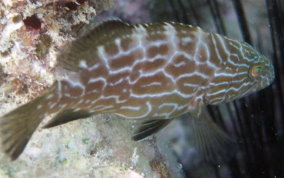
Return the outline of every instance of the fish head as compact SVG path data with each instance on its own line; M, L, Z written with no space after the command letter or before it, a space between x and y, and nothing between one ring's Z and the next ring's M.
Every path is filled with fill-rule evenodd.
M257 59L250 65L249 73L249 77L252 82L253 82L255 86L252 90L252 92L254 92L262 89L267 87L268 86L274 81L275 77L275 75L274 68L270 59L263 55L259 55Z
M273 82L275 77L274 68L271 60L265 56L261 54L255 49L250 45L244 42L242 42L239 56L239 60L242 61L247 66L245 70L246 75L244 75L245 79L243 80L243 84L239 91L236 95L231 97L228 93L227 95L228 95L227 101L230 101L250 94L254 92L258 91L267 87ZM235 68L236 72L243 71L242 69L241 71L241 66L239 66ZM233 80L231 83L234 83L234 79L235 78L231 79Z
M260 53L250 45L246 43L242 42L236 42L239 48L229 49L230 57L223 61L221 69L216 71L214 76L209 85L209 89L205 96L204 101L207 104L212 104L214 105L225 102L230 102L234 100L250 94L254 92L258 91L270 85L273 81L275 77L274 74L274 68L270 59Z

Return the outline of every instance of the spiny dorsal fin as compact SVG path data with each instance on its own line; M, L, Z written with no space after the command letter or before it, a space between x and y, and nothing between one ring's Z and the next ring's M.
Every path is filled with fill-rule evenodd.
M79 119L86 118L92 115L93 114L83 110L76 111L69 109L71 110L65 110L60 112L45 125L44 128L48 128L56 126L67 123L68 122L73 121Z
M162 120L151 120L143 122L139 127L137 131L135 131L135 133L133 137L132 138L133 140L138 141L143 139L157 132L168 125L172 120L173 119L166 119Z
M112 20L101 23L92 30L64 47L60 54L57 56L59 66L70 71L74 71L76 72L85 67L85 64L92 64L95 59L98 58L97 54L97 50L98 46L105 45L109 42L123 35L131 32L131 26L119 20Z
M123 28L131 26L129 24L122 21L118 19L110 19L105 21L104 21L98 24L94 29L97 33L109 33L115 30L123 29Z

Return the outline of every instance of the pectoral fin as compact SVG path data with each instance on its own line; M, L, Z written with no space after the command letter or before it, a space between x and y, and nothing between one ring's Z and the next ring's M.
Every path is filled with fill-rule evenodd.
M228 161L234 154L237 146L231 138L218 126L213 122L211 118L208 118L208 114L207 113L203 114L198 118L193 117L191 120L190 128L192 135L191 133L190 140L191 142L204 157L204 159L210 162L215 163L222 163Z
M45 125L44 128L48 128L56 126L67 123L68 122L79 119L86 118L92 115L93 114L89 112L84 110L75 111L70 109L71 110L65 110L60 112Z
M143 122L139 127L137 131L135 131L135 133L133 137L132 138L133 140L138 141L143 139L157 132L168 125L172 120L173 119L167 119L163 120L151 120Z

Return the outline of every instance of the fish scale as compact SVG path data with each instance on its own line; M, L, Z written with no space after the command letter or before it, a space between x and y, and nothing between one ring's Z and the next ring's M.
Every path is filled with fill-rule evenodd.
M15 159L19 156L34 131L43 118L53 113L58 113L45 127L51 127L78 119L101 113L112 113L130 119L153 119L153 122L146 121L140 128L133 139L138 140L148 136L165 126L174 118L188 112L195 118L202 118L202 107L211 104L216 104L227 102L268 86L274 80L274 71L270 60L260 54L249 45L214 33L205 32L201 28L177 23L164 23L129 25L119 21L104 22L86 35L64 47L58 56L59 67L68 71L68 75L62 80L56 81L51 89L31 102L26 104L3 116L0 121L1 125L0 132L4 139L3 146L6 153ZM207 121L215 131L209 134L225 140L225 134L211 123ZM212 142L199 142L209 148L213 148ZM24 132L25 139L15 131L18 130ZM27 128L21 127L27 122L31 124ZM203 128L199 129L195 125L194 130L208 130ZM18 120L19 115L24 119ZM202 139L206 134L202 133ZM29 117L32 113L33 117Z
M166 118L174 117L186 112L186 106L190 103L196 103L195 98L198 98L197 94L201 95L202 93L198 92L198 88L203 84L206 89L205 80L208 80L209 76L205 74L209 67L204 66L201 71L195 71L199 74L194 75L195 70L192 70L192 75L187 75L190 70L195 68L198 69L199 65L195 64L202 58L195 57L195 59L187 58L186 54L178 48L179 41L177 37L173 37L172 34L176 34L176 29L171 24L167 24L162 27L164 36L164 39L152 40L147 40L148 33L138 35L134 32L126 37L116 38L112 43L107 44L117 49L115 53L109 54L107 51L108 46L98 46L98 57L95 63L84 66L88 73L80 82L82 86L88 87L88 83L92 77L96 78L100 72L101 78L98 82L102 81L104 84L104 88L92 88L92 91L95 91L101 95L93 95L81 98L84 100L87 98L95 101L91 106L83 102L75 106L81 109L91 109L90 107L100 106L100 112L109 112L109 110L126 118L144 119L154 117L163 119L166 112L171 113ZM72 87L74 81L65 78L63 86L70 89L70 90L60 92L69 94L74 97L76 94ZM164 103L169 104L178 103L185 107L171 107L167 110L156 107ZM146 27L141 25L136 27L136 30L146 32ZM88 70L94 65L99 66L94 70ZM185 61L180 66L175 64L180 61ZM159 61L160 65L154 65L155 61ZM194 85L194 87L184 85L187 83ZM166 97L162 101L160 97ZM145 103L141 105L141 99ZM196 54L196 56L201 56L201 54ZM96 86L96 82L91 84ZM193 61L189 64L187 61ZM130 77L136 74L136 77ZM199 75L199 81L196 82ZM162 117L158 116L162 113ZM113 49L108 49L113 52ZM155 55L152 54L156 51Z

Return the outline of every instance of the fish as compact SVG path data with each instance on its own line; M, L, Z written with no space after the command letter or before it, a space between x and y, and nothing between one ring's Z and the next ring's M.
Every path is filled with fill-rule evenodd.
M206 155L212 158L230 142L227 134L212 121L206 118L204 108L209 105L215 105L232 101L269 86L274 81L274 68L271 61L247 43L231 39L213 32L207 32L198 27L180 23L166 22L130 25L117 19L100 24L86 34L63 47L57 55L58 68L67 73L63 79L56 80L50 89L31 101L0 117L0 141L2 149L12 160L16 160L24 150L31 137L43 119L52 114L56 114L43 128L49 128L79 119L86 118L97 114L106 113L117 115L123 118L143 121L133 135L133 140L141 140L157 132L169 124L173 119L186 113L190 114L192 121L193 139L200 150Z

